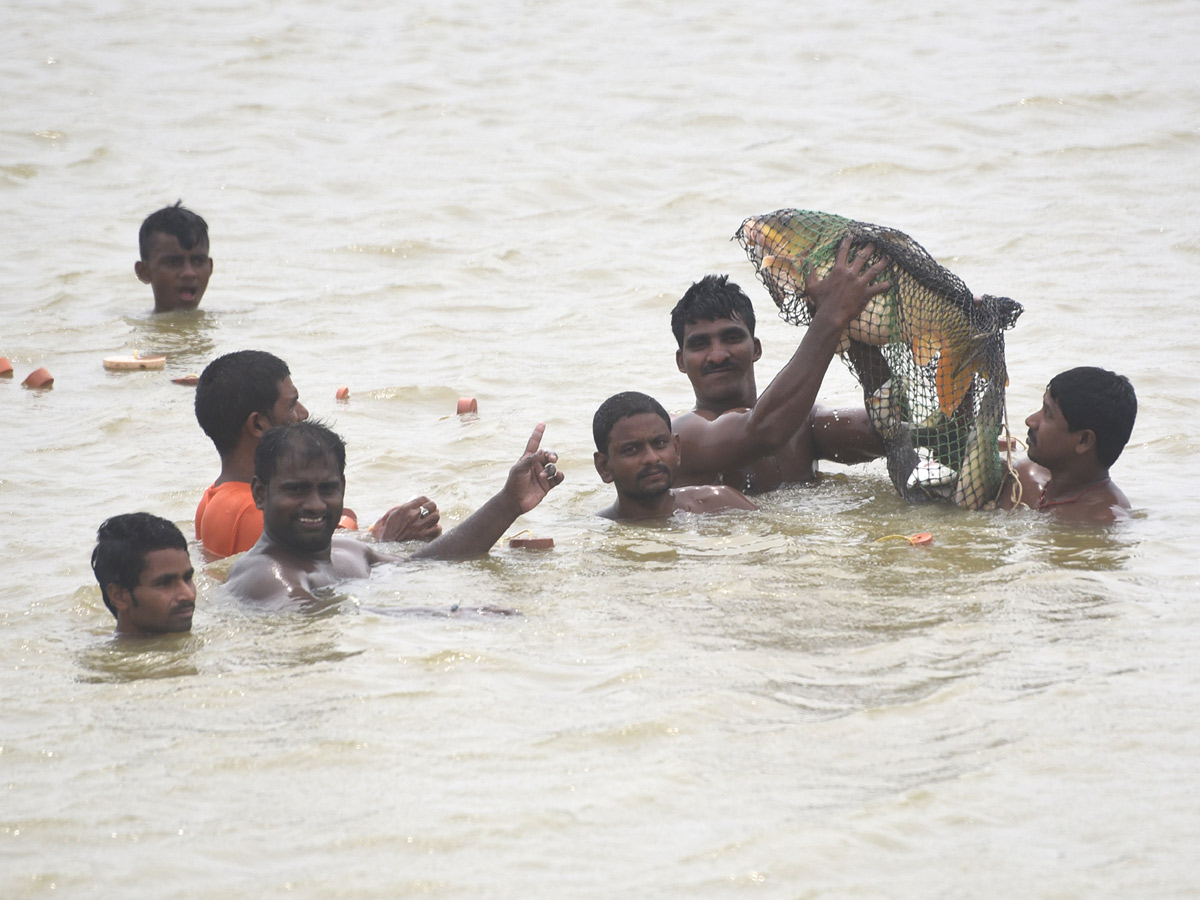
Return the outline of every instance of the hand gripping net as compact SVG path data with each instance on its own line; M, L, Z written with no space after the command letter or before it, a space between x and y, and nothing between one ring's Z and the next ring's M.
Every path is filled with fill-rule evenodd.
M868 243L874 246L872 262L882 254L891 262L877 280L892 282L889 291L873 298L843 336L837 351L863 387L867 412L885 444L889 477L905 500L948 499L965 508L980 509L993 506L1005 475L997 441L1005 425L1005 390L1007 383L1003 331L1012 327L1023 308L1012 299L987 295L977 299L959 278L938 264L921 246L901 232L820 212L785 209L743 221L736 235L785 321L795 325L810 324L815 308L806 288L809 276L818 281L833 267L843 235L852 235L851 256Z

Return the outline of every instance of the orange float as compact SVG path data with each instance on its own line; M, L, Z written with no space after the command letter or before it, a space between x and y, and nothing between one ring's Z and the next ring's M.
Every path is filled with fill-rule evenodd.
M478 414L478 404L475 398L469 398L465 397L458 400L457 411L457 415L472 414Z
M173 383L186 386L194 386L198 384L199 375L195 374L189 374L171 379Z
M29 374L22 383L25 387L37 389L51 387L55 379L52 375L46 368L42 367Z
M12 376L14 372L14 368L8 357L0 357L0 376Z
M349 508L344 508L343 513L340 519L337 527L340 529L351 530L358 530L358 524L355 512Z
M338 387L335 395L337 400L348 400L350 396L349 388L343 385Z
M554 548L554 539L551 537L531 537L514 537L509 540L509 545L514 548L537 550L546 550Z

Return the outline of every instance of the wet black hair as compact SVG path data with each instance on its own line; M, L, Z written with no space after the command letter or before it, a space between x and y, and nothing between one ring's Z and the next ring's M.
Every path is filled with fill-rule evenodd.
M280 459L291 454L306 463L329 457L336 461L339 474L344 478L345 464L345 443L341 437L320 421L307 420L271 428L263 436L255 452L255 478L262 483L269 483L276 473Z
M153 235L160 232L175 236L184 250L189 250L198 245L208 245L209 241L207 224L203 218L182 206L182 201L178 200L174 205L163 208L149 215L143 222L139 231L139 244L140 258L144 261L148 261L153 245Z
M727 275L708 275L692 285L671 311L671 326L678 345L682 349L685 326L701 321L711 321L724 318L738 319L744 323L753 338L755 327L755 315L751 301L738 285L729 283Z
M222 456L236 448L245 420L254 412L269 416L279 396L279 383L290 375L290 370L284 361L265 351L245 350L226 354L210 362L199 377L195 397L195 412L198 423Z
M1077 367L1058 374L1049 383L1048 392L1061 411L1071 432L1088 429L1095 433L1097 457L1100 464L1107 468L1119 458L1131 434L1137 411L1136 395L1129 378L1098 367Z
M595 413L593 420L593 435L597 449L601 453L608 454L608 444L612 429L619 420L639 414L650 413L659 415L666 423L669 430L671 426L671 419L664 407L655 399L643 393L631 391L616 394L604 401Z
M97 544L91 555L91 567L99 585L105 605L116 618L117 612L108 595L107 587L114 583L131 592L137 587L144 569L146 554L161 549L179 549L187 552L187 542L179 528L171 521L146 512L114 515L102 523L97 532Z

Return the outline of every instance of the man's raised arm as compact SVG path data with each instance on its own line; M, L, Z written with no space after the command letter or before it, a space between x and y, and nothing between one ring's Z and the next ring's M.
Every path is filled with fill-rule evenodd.
M848 234L840 245L835 265L820 282L810 274L805 286L817 309L795 354L762 393L752 409L725 412L712 421L691 414L676 421L683 445L680 475L683 481L710 473L741 467L780 450L807 421L825 374L847 325L860 314L871 298L890 289L890 282L871 283L890 263L885 258L868 267L873 245L863 246L853 260L849 259L850 238Z
M565 476L556 469L557 453L539 449L545 425L537 424L528 442L524 453L510 471L504 487L460 525L413 553L410 558L465 559L485 555L519 516L537 506L550 490L562 482Z

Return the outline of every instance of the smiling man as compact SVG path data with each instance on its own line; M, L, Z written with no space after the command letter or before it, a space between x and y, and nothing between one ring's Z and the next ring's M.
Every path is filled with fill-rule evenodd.
M597 449L593 460L603 482L615 485L617 502L597 514L608 519L629 520L666 517L678 512L703 513L731 509L757 509L756 505L734 488L723 485L710 485L673 488L680 462L680 439L672 433L669 414L655 399L639 392L624 392L608 398L594 414L593 434Z
M761 342L754 336L755 318L750 299L724 276L706 276L689 289L671 312L672 329L677 341L676 365L690 380L696 398L695 410L675 418L672 428L681 441L680 484L726 484L752 495L792 482L807 482L815 479L818 458L845 463L864 462L882 455L885 449L864 408L833 411L815 404L815 398L844 331L871 298L888 290L891 282L874 282L888 263L886 258L867 266L874 247L866 245L851 259L849 237L841 244L835 265L821 281L810 276L805 286L817 310L795 354L759 397L753 367L762 355Z
M195 412L198 423L217 449L221 463L220 473L198 502L195 518L196 535L210 558L224 558L250 549L263 532L263 517L252 496L251 483L255 467L255 455L260 439L270 428L306 420L309 412L300 401L286 362L265 351L245 350L222 355L208 364L200 376L195 394ZM389 509L370 530L374 537L386 541L431 540L441 534L440 515L436 503L423 495Z
M1025 419L1028 430L1028 457L1016 465L1016 480L1010 475L1001 493L1000 508L1011 509L1020 506L1050 512L1066 522L1105 523L1128 517L1129 501L1112 481L1108 471L1121 454L1131 434L1137 411L1136 395L1128 378L1098 367L1077 367L1054 376L1044 393L1042 408Z
M347 579L367 577L374 565L402 560L359 541L334 534L342 513L345 488L345 444L339 436L321 423L307 421L268 430L257 447L252 492L263 515L263 535L231 569L225 585L238 597L278 608L317 599L315 592ZM484 555L518 516L534 508L565 477L556 469L557 454L539 448L545 425L537 425L519 461L511 468L504 487L460 525L417 550L410 558L465 559Z
M139 231L140 258L133 266L138 279L152 288L155 313L196 309L201 302L213 270L213 261L209 255L209 241L207 225L202 217L183 207L179 201L174 205L157 211L146 218Z
M194 571L183 535L172 522L148 513L140 512L115 516L105 521L97 532L97 545L92 552L91 565L106 606L117 620L115 634L141 636L190 631L197 594L192 580Z

